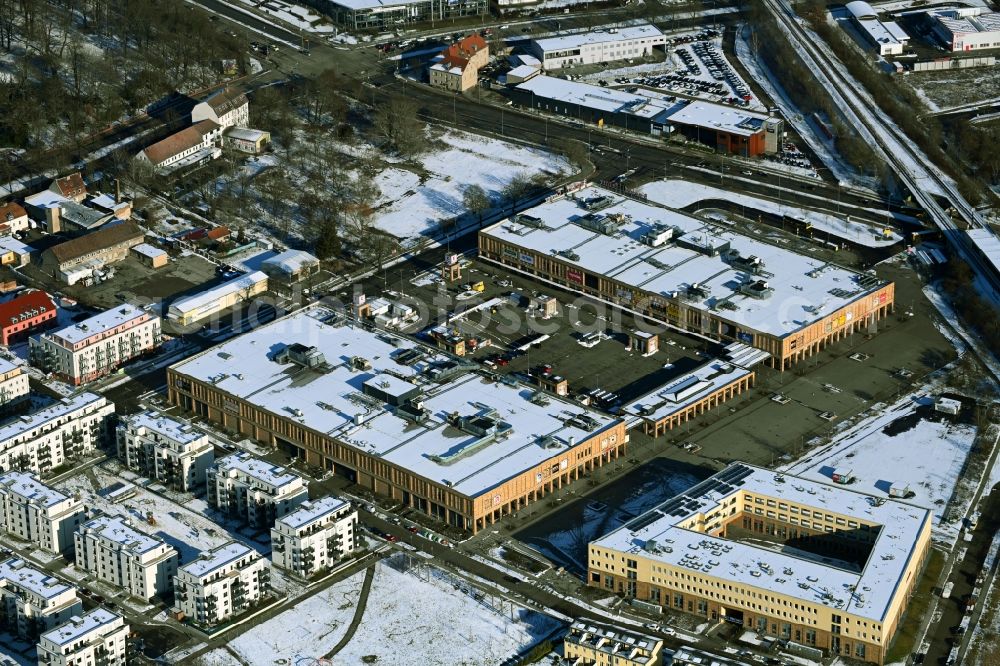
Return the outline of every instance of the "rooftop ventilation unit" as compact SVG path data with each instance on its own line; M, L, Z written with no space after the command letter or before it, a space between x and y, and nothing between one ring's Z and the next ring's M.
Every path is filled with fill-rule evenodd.
M704 234L689 234L676 239L676 244L681 247L698 252L707 256L714 257L722 253L728 252L730 248L729 242L717 237Z
M735 268L756 275L763 273L765 265L762 259L754 255L746 257L741 256L738 250L733 249L728 254L728 262Z
M556 254L572 261L580 261L580 256L576 252L570 249L571 250L561 250L556 252Z
M695 299L700 298L707 298L710 294L710 289L706 286L696 282L688 286L685 291L685 295L689 298Z
M542 219L525 213L521 213L513 217L513 221L524 226L540 229L546 229L546 224Z
M612 197L605 195L599 195L601 196L589 197L579 200L582 207L588 210L593 211L601 210L613 204L614 201Z
M641 238L642 243L651 247L659 247L671 240L674 236L675 230L673 227L663 224L654 224Z
M280 364L292 363L304 368L308 368L323 373L330 373L334 368L327 362L323 353L317 348L313 346L307 346L300 343L294 343L287 346L275 354L274 361Z
M589 230L609 236L617 234L622 220L622 216L605 215L592 212L576 218L575 222L580 226Z
M762 300L770 298L774 290L766 280L752 280L740 286L740 292L745 295L749 296L756 299Z

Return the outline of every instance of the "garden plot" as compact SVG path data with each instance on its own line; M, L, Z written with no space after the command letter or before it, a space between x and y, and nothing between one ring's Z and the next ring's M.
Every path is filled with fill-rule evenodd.
M560 624L551 617L521 608L503 599L487 596L462 581L434 568L420 566L403 573L381 562L377 568L370 595L357 632L352 639L332 660L339 664L399 664L400 655L406 655L405 662L415 664L501 664L519 651L542 640Z
M292 666L310 664L327 653L343 638L354 615L359 598L364 576L362 571L327 588L229 641L229 648L249 663L260 664L278 664L282 658ZM226 657L218 656L218 661L204 662L226 664Z
M903 501L929 509L935 514L934 532L939 539L954 540L961 524L947 516L965 515L972 495L960 482L964 464L975 440L977 428L933 411L933 398L913 394L888 407L883 405L874 410L872 415L841 433L830 445L786 466L783 471L830 484L834 469L850 469L855 480L848 488L877 496L888 497L890 486L908 487L912 494ZM955 496L950 513L947 507Z
M375 223L378 228L400 238L429 234L434 231L440 221L454 219L464 214L463 193L471 185L479 185L499 205L503 188L517 176L554 178L568 173L571 167L562 157L541 150L462 132L448 132L437 138L443 147L418 158L424 176L396 167L389 167L375 178L381 194L376 203Z
M122 477L109 473L103 466L95 466L93 479L88 476L89 470L58 483L57 487L65 492L78 493L85 505L91 509L98 509L109 515L121 515L129 517L137 530L158 536L179 550L181 563L186 563L196 558L200 553L235 539L261 552L269 552L269 544L264 545L240 533L230 531L207 516L210 510L205 500L183 495L183 502L177 502L136 485L136 495L119 503L115 503L107 499L103 491L109 487L122 482ZM147 514L151 514L154 524L148 522Z
M743 206L752 211L759 211L807 221L816 229L836 237L868 247L885 247L900 242L903 238L894 231L884 236L881 229L865 222L849 221L840 216L800 208L706 185L679 180L660 180L643 186L638 189L655 202L673 208L683 208L704 200L716 199L728 201ZM823 201L827 206L831 202Z

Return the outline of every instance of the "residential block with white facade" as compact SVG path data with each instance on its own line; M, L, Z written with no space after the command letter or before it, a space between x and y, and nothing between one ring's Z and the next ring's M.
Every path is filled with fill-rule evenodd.
M255 526L272 527L276 519L291 512L308 499L307 483L302 477L290 471L252 456L245 452L238 452L220 459L209 469L207 476L208 501L211 506Z
M250 608L261 599L269 586L270 574L266 560L258 553L244 544L233 541L204 553L197 559L180 567L174 580L176 606L189 618L202 625L214 625Z
M29 377L22 367L4 359L0 359L0 415L14 410L26 400L29 394Z
M275 566L288 570L302 577L308 577L319 571L330 567L355 549L355 538L358 512L347 501L334 497L325 497L321 499L302 504L299 509L277 520L271 531L272 559Z
M107 439L109 419L114 416L114 405L102 396L91 393L82 393L72 397L64 398L57 403L0 427L0 471L15 469L28 470L43 475L71 460L95 451Z
M33 364L48 372L52 372L76 386L109 374L129 361L158 347L162 341L160 317L141 308L128 304L124 304L67 327L33 337L30 341L30 355Z
M83 612L82 603L78 597L75 588L17 558L0 562L0 626L22 639L33 639L41 633L66 621L73 616Z
M67 622L41 635L37 648L38 666L124 666L126 662L126 648L129 626L122 616L104 608L98 607L82 615L73 617Z
M101 580L123 587L133 596L147 600L168 591L173 577L176 573L179 556L178 551L158 538L139 531L133 527L128 519L122 516L100 515L81 525L75 536L75 563L77 567L90 572Z
M73 534L83 518L85 509L78 498L68 496L43 484L32 474L16 471L0 474L0 530L24 540L52 553L69 553L73 547Z
M122 418L117 428L118 455L128 468L162 482L177 491L199 493L204 491L207 471L214 461L214 448L209 436L186 423L155 412L148 411Z

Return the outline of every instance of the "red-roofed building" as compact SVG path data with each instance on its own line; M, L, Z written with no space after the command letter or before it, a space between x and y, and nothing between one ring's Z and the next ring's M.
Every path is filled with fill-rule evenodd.
M485 66L489 60L489 46L480 34L473 34L448 47L437 56L430 68L430 82L432 86L443 88L459 92L463 92L476 86L478 82L478 73L481 67Z
M159 171L164 173L179 168L191 166L221 156L222 128L215 122L204 119L149 146L138 154L137 158L148 162Z
M57 178L49 186L48 190L61 196L79 203L83 201L87 194L87 188L80 172L75 172L62 178Z
M32 333L45 327L56 320L57 310L55 305L47 293L37 290L33 290L20 295L9 301L0 304L0 344L8 345L25 340Z

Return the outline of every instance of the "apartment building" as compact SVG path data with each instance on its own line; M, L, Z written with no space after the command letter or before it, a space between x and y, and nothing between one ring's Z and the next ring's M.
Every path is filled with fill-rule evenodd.
M222 545L203 554L197 559L179 568L174 583L176 606L189 618L202 625L215 625L250 608L261 599L269 586L270 574L266 561L260 554L243 544L234 541Z
M118 456L128 468L161 482L178 491L200 494L205 488L207 471L214 461L214 450L212 442L207 434L193 428L190 424L151 411L147 411L122 418L117 428L117 444Z
M42 571L34 568L19 557L0 562L0 625L21 639L34 639L41 633L64 622L83 611L82 603L78 597L75 588Z
M0 530L29 542L51 553L69 553L74 546L73 534L83 518L85 509L78 498L68 496L43 484L32 474L16 471L0 474Z
M307 482L300 476L290 471L256 458L245 452L238 452L217 460L208 471L207 478L208 501L211 506L234 517L240 518L252 526L272 527L276 519L286 515L294 510L308 499Z
M285 569L305 578L331 566L354 551L357 520L357 511L346 501L336 497L325 497L318 500L304 503L295 511L277 520L271 531L272 561L276 567Z
M173 577L177 570L179 555L177 550L158 538L139 531L133 527L128 519L122 516L100 515L82 524L75 535L75 565L95 575L101 580L123 587L133 596L147 600L168 591Z
M0 303L0 345L12 345L26 340L31 334L54 324L57 318L57 309L51 298L46 292L38 290L28 290L7 301Z
M41 635L37 648L38 666L126 666L126 649L129 626L122 616L104 608L98 607L82 615L73 617L67 622Z
M160 346L162 342L161 325L159 317L141 308L128 304L123 304L78 323L31 338L30 352L32 363L43 370L53 373L76 386L107 375L131 360Z
M0 471L15 469L32 471L37 474L44 475L66 463L96 450L107 438L110 419L114 417L114 404L103 397L92 393L82 393L72 397L64 398L57 403L0 427Z
M929 552L933 514L924 508L746 464L733 462L729 467L589 544L588 583L651 606L696 614L708 622L729 621L775 639L791 641L834 655L882 665ZM760 545L763 541L790 547L777 550Z
M595 623L588 620L577 620L571 626L564 638L564 655L566 660L575 666L650 666L657 664L662 648L662 639L632 631Z
M29 377L22 367L4 359L0 359L0 414L6 414L16 410L23 404L29 395Z
M236 126L243 127L249 127L249 102L247 96L240 90L228 87L215 92L193 107L191 114L192 123L197 123L208 120L216 123L224 129Z

